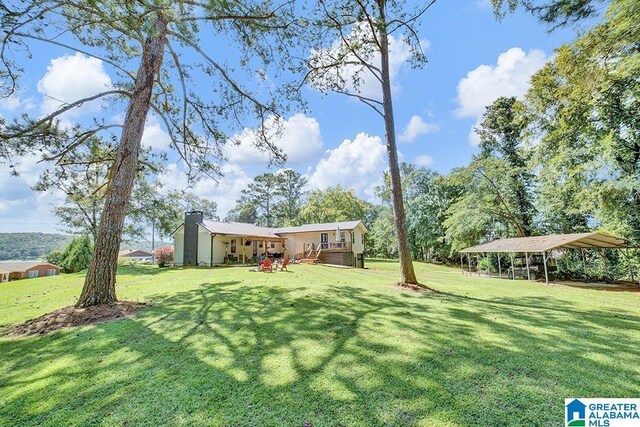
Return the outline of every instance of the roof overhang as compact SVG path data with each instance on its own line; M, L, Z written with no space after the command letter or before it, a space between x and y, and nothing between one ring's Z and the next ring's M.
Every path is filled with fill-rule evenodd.
M491 242L466 248L460 251L460 253L496 253L500 252L525 253L546 252L555 249L589 249L593 248L608 249L623 248L627 247L627 240L612 235L607 233L596 231L596 232L568 234L558 234L542 236L502 239L498 239Z

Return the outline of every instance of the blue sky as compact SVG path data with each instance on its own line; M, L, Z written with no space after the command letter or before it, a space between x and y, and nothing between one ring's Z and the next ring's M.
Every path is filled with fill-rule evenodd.
M572 28L550 33L531 16L522 12L509 15L497 22L487 0L437 2L424 17L419 31L429 62L421 69L412 69L406 62L407 51L398 39L392 45L395 117L401 158L446 174L452 168L466 164L476 151L471 130L487 104L499 96L522 96L528 86L529 77L551 57L554 49L576 36ZM371 189L380 181L386 162L383 140L384 130L381 118L365 105L340 95L322 95L314 88L306 87L303 93L309 104L309 111L289 113L283 135L277 142L290 157L287 166L309 175L311 189L337 184L354 189L360 197L374 201ZM78 54L36 45L17 98L0 101L0 114L10 117L24 111L41 113L53 108L51 98L69 101L100 86L108 85L115 76L107 64ZM61 201L62 195L33 192L30 188L46 165L39 163L37 157L31 156L21 160L19 177L9 177L7 164L0 164L0 232L25 231L56 231L60 227L50 209ZM256 174L275 170L250 148L250 135L240 132L236 134L244 143L226 151L229 160L222 168L226 175L219 184L206 179L194 184L192 191L217 202L222 216L232 207L240 192ZM162 178L166 190L187 186L182 166L168 149L168 137L159 121L152 116L148 121L143 143L154 150L170 152L167 172ZM70 122L86 120L94 115L105 114L103 105L93 104L66 118ZM120 121L123 113L116 108L109 111L110 120ZM366 82L363 90L374 90Z

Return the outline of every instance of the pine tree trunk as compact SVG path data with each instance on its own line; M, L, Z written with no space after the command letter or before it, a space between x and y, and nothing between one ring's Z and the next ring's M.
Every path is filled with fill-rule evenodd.
M398 241L398 251L401 270L401 283L407 283L414 284L418 283L414 270L406 236L405 215L403 197L395 136L395 128L391 90L389 64L389 46L386 28L382 28L379 32L381 48L381 64L383 108L385 127L386 146L388 157L389 171L391 184L392 204L396 233ZM378 0L381 22L386 22L384 11L384 1Z
M156 22L156 31L145 40L140 67L137 73L133 92L125 118L120 142L110 174L110 180L107 190L92 261L89 267L82 292L75 307L84 307L103 304L112 304L116 302L115 284L118 256L126 212L136 175L142 136L146 119L150 106L150 101L155 79L162 63L166 33L166 22L158 11Z

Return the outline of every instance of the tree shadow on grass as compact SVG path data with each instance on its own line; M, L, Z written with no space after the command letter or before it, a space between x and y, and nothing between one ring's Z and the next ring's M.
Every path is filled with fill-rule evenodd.
M561 423L564 397L637 395L640 391L638 372L638 335L632 333L639 319L629 315L623 323L609 313L582 312L543 298L481 300L451 295L384 293L353 287L260 286L233 281L203 284L191 291L153 297L154 306L135 318L38 337L0 341L0 403L0 425L128 424L301 426L306 421L318 426L331 425L553 425Z

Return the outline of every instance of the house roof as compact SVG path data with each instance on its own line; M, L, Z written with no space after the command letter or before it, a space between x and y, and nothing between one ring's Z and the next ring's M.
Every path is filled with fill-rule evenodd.
M596 231L596 232L565 234L556 234L550 235L518 238L498 239L491 242L466 248L460 251L461 253L504 252L543 252L555 249L603 248L623 248L627 244L626 240L606 233Z
M235 235L240 236L268 238L280 238L280 236L276 235L271 228L261 227L251 224L235 222L219 222L207 220L204 220L200 225L207 229L210 233L215 234Z
M57 266L46 262L36 261L15 261L13 262L0 262L0 270L3 270L7 272L23 272L33 268L37 266L44 265L49 265L56 268L60 268Z
M119 257L136 256L141 256L152 257L152 254L149 252L141 250L137 250L131 249L133 250L123 250L119 251L118 255Z
M295 227L271 228L257 226L252 224L236 222L224 222L205 220L198 224L213 234L219 234L274 239L281 238L280 234L285 234L326 231L334 231L339 228L342 230L353 230L360 224L367 231L361 220L314 224L306 224ZM181 224L172 234L172 235L185 224Z
M333 222L329 223L311 224L305 224L300 226L294 227L287 227L275 229L275 233L281 234L300 233L308 232L329 231L334 231L338 229L343 230L352 230L356 228L359 224L362 224L362 221L356 220L355 221ZM366 226L365 229L366 232Z

